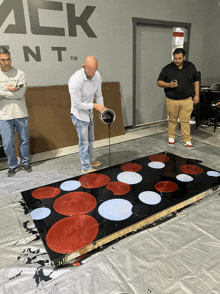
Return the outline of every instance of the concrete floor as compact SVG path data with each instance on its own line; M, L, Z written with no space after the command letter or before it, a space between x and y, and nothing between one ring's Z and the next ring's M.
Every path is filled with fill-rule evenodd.
M73 177L80 174L79 154L77 153L49 160L33 163L33 173L27 174L21 170L12 178L7 178L7 170L0 171L0 232L1 236L0 247L0 293L6 294L19 293L38 293L115 294L144 294L148 293L169 294L180 294L184 293L195 294L220 294L220 268L219 264L220 248L220 223L219 219L220 201L220 192L216 191L197 203L164 219L160 224L156 223L142 230L89 255L79 267L70 266L54 270L51 266L46 252L36 231L27 228L32 222L29 214L24 211L20 192L26 190ZM126 135L111 139L110 158L108 140L95 143L94 154L94 159L102 161L102 168L121 163L156 153L167 151L183 157L202 160L202 164L220 172L220 128L214 133L212 128L199 127L198 131L193 124L191 127L195 150L189 150L183 146L180 131L177 132L177 141L174 147L168 147L167 142L167 124L161 124L130 130Z

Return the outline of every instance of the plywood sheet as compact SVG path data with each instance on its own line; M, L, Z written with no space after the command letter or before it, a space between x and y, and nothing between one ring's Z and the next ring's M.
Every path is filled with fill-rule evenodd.
M100 170L90 174L79 176L45 186L22 192L22 196L31 214L38 213L38 209L43 209L48 214L42 218L34 221L53 265L57 267L65 263L131 232L139 229L175 211L193 203L220 189L220 173L202 165L198 161L180 157L171 153L164 152L159 154L148 156Z

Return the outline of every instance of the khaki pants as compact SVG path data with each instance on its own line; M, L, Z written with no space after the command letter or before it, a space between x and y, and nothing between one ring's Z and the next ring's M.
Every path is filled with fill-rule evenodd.
M183 140L183 142L186 142L191 140L190 131L190 125L189 121L191 117L191 114L193 110L193 104L192 97L189 97L189 98L181 100L174 100L167 98L166 99L166 103L167 111L169 116L168 125L168 136L175 139L176 133L176 129L178 122L178 117L180 122L181 127L181 131Z

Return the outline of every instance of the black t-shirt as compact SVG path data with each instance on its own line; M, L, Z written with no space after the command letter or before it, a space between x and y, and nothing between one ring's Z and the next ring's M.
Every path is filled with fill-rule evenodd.
M165 82L169 83L173 80L177 80L178 86L179 87L173 88L164 88L165 94L167 98L174 99L178 99L182 98L183 99L188 98L193 95L194 91L194 87L193 83L197 81L199 81L199 76L197 71L196 68L193 63L186 61L184 61L182 69L179 69L173 62L164 67L161 72L158 78L158 81L161 80Z

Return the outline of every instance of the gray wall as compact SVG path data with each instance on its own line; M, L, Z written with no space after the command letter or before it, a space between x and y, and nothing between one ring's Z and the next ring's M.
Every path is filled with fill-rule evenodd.
M191 32L189 60L193 62L202 74L202 84L207 85L215 82L220 82L219 40L218 36L220 27L220 8L217 0L117 0L69 1L51 1L52 7L47 6L49 2L42 0L42 8L35 6L41 1L29 0L4 0L0 7L0 44L9 46L12 54L13 65L21 69L27 74L29 86L66 85L71 75L80 68L86 55L95 55L99 62L99 70L104 82L119 81L121 88L123 113L125 126L132 125L132 56L133 28L132 17L192 23ZM74 29L73 17L79 17L87 6L93 6L94 11L90 9L84 13L87 20L81 18L74 21L84 23L84 27L76 25L76 33ZM24 50L31 49L37 57L33 58L29 53L24 54ZM160 64L162 69L170 60L164 60L164 64ZM13 9L18 17L15 21ZM46 35L51 32L56 35ZM60 28L54 31L54 27ZM16 26L7 27L11 24ZM62 47L57 49L51 47ZM40 27L50 27L50 29Z
M203 42L200 49L201 51L201 55L197 62L200 68L201 66L202 78L202 85L210 85L214 83L220 83L220 24L220 7L217 0L213 0L209 2L213 5L207 5L207 11L204 18L205 22L203 23L201 20L201 25L203 29ZM196 58L196 49L191 46L190 50L194 51L193 57Z

